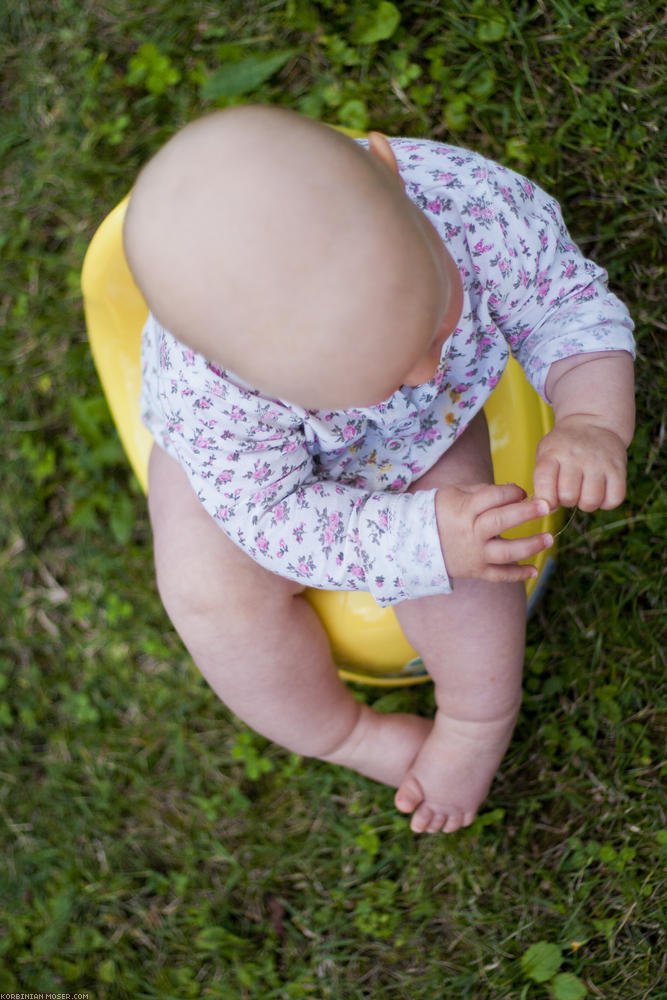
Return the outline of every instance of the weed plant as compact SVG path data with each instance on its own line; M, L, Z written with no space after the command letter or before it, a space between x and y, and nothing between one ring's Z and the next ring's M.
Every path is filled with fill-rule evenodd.
M665 476L661 453L665 380L665 5L621 0L457 0L273 2L15 0L0 7L0 257L0 399L4 417L0 509L0 771L0 991L88 992L91 998L318 1000L547 999L659 1000L667 997L664 624ZM511 749L474 827L453 836L415 837L392 805L392 791L336 768L294 757L251 733L210 694L168 624L155 592L145 502L118 445L88 352L79 291L81 259L97 224L128 189L142 163L181 125L206 110L248 101L274 102L327 121L468 145L528 174L559 197L574 237L601 264L635 316L638 342L638 431L631 452L628 502L618 511L576 517L561 540L559 569L529 630L524 707ZM386 694L360 689L359 696L389 709L433 711L431 691L417 688Z

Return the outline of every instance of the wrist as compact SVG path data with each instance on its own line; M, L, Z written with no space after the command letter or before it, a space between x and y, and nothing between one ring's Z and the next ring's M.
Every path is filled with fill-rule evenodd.
M566 432L580 430L585 431L600 431L614 436L626 451L631 442L633 426L619 426L618 422L607 419L605 415L592 411L583 410L578 412L568 413L564 415L555 417L553 429Z
M634 432L635 407L634 402L634 369L632 357L626 351L616 351L574 356L555 363L551 367L547 383L547 393L554 410L555 424L564 428L568 422L609 431L619 439L626 449L630 443Z

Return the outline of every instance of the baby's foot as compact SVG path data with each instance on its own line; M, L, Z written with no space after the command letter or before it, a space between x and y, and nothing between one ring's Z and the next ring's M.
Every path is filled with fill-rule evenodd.
M335 751L319 759L348 767L368 777L396 788L402 783L408 769L418 756L433 727L433 722L420 716L404 713L380 713L365 705L361 705L354 729Z
M499 720L479 722L455 719L438 712L432 729L408 771L395 796L395 804L400 811L413 814L410 825L413 832L453 832L461 827L471 825L480 804L485 798L511 737L517 713Z

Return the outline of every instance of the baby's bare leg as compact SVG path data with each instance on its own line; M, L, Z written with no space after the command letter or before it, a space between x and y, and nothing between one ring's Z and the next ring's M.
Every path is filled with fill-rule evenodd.
M453 831L470 823L485 796L509 742L520 706L525 634L525 592L523 584L504 584L465 579L455 581L452 594L407 601L395 608L406 636L419 652L434 681L438 709L432 731L396 795L397 808L412 813L411 828L417 832ZM412 489L426 489L451 482L459 484L493 481L486 423L481 413L446 455Z
M272 740L296 752L341 764L397 788L433 726L428 720L405 714L381 714L357 702L338 676L332 660L328 640L314 611L300 595L303 588L263 569L227 539L196 498L181 467L161 449L154 446L149 467L149 505L153 530L158 584L165 608L199 669L223 702L251 727Z

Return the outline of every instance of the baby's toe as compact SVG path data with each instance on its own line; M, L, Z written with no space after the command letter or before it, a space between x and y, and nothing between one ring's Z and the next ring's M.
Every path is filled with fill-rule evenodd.
M411 819L410 826L411 830L416 833L422 833L427 831L434 817L433 810L425 804L421 804L415 811Z
M444 829L448 821L448 815L440 811L435 811L431 820L425 832L430 833L437 833Z
M464 816L461 810L451 810L446 817L446 821L443 827L443 831L446 833L452 833L461 828L464 824Z
M394 801L397 808L400 812L411 813L415 811L424 798L422 786L414 774L409 773L401 784L396 793Z

